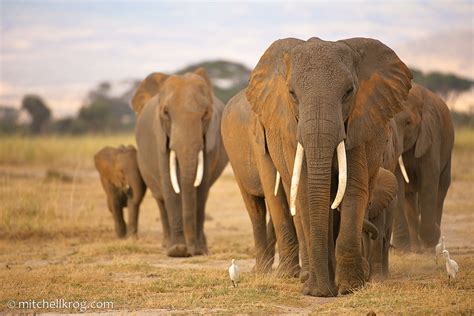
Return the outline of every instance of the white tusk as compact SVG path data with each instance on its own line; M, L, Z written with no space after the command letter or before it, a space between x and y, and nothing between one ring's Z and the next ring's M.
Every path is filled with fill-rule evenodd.
M296 216L296 197L298 190L299 183L301 174L301 170L303 161L304 153L304 149L302 145L298 142L295 157L291 182L290 191L290 211L292 216Z
M201 183L203 178L204 164L204 162L203 151L201 150L198 155L198 163L195 181L194 182L194 187L198 187Z
M275 187L274 190L274 196L277 196L278 191L280 182L280 175L278 171L276 173Z
M407 174L407 171L406 171L402 157L402 155L400 155L398 161L401 171L406 183L409 183L409 178Z
M347 181L347 166L345 146L344 141L341 141L337 147L337 154L339 174L338 177L339 180L337 193L334 201L331 206L331 209L336 209L339 205L344 197Z
M177 178L176 161L176 154L174 150L171 150L170 152L169 161L170 177L172 186L176 194L180 194L180 190Z

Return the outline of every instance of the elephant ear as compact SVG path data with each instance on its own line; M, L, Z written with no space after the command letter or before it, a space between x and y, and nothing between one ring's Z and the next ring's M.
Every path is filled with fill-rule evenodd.
M394 51L379 41L373 39L361 38L355 38L339 41L350 47L355 54L356 68L356 72L359 84L351 113L349 115L347 123L347 131L346 148L351 149L364 143L376 135L381 133L388 122L395 114L401 111L401 103L407 98L411 85L412 74L407 67L398 57Z
M265 52L260 59L257 65L251 74L249 84L246 90L246 96L252 110L263 120L270 118L275 111L281 111L282 108L288 108L289 103L287 91L286 77L288 69L285 60L285 56L296 46L305 41L293 38L287 38L275 41Z
M139 115L147 102L154 96L158 94L160 88L164 82L169 76L165 74L156 72L148 75L145 79L141 81L132 99L132 107L135 112Z
M206 82L211 89L212 92L212 86L211 81L205 69L201 67L199 67L193 72L196 74L202 77Z
M252 116L251 131L252 135L253 133L253 138L258 147L259 150L262 155L265 155L267 151L266 149L265 130L262 124L256 116Z
M426 91L423 91L421 100L420 104L421 108L421 120L420 131L416 142L415 149L415 157L418 158L422 157L428 150L431 146L434 135L435 126L437 125L436 118L435 106L429 102L434 101L432 96L427 95Z
M373 192L370 203L370 207L369 218L374 218L380 215L383 210L388 207L390 203L394 200L398 192L398 185L396 177L389 171L383 168L380 168L375 181L374 191Z
M207 153L214 150L218 144L218 139L220 136L220 131L221 119L224 106L222 102L214 96L213 98L213 102L211 116L212 114L205 136L205 148Z

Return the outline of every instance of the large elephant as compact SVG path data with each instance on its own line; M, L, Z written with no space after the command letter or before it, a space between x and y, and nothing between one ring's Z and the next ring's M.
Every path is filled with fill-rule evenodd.
M103 148L95 154L94 159L95 166L99 173L102 185L107 197L107 204L109 209L113 216L116 234L120 238L127 236L137 237L139 209L141 203L146 192L146 186L140 174L137 161L137 150L131 145L128 146L119 146L118 148L106 147ZM128 221L127 227L124 220L123 211L124 207L128 207Z
M393 243L398 249L406 249L419 250L421 246L431 248L435 246L439 239L444 200L450 185L451 175L451 157L454 141L454 128L449 110L444 102L432 92L418 85L414 85L410 92L408 99L402 105L403 111L395 116L399 138L403 145L403 159L408 175L409 181L399 193L399 198L404 202L404 206L398 208L395 217Z
M381 164L385 145L388 137L387 124L392 117L401 110L400 105L406 98L411 87L411 72L392 50L377 40L361 38L350 39L333 42L312 38L307 41L291 38L276 40L266 51L252 73L246 95L260 127L255 130L260 134L257 138L260 148L266 148L285 186L290 189L290 208L292 213L299 212L309 261L309 277L303 286L303 293L315 296L337 296L337 284L341 293L346 293L363 285L368 275L368 263L362 259L361 238L363 221L374 179ZM340 228L335 249L335 259L331 252L333 239L331 209L340 208ZM330 199L335 199L331 206Z
M167 254L173 257L206 254L208 250L204 230L205 206L209 190L221 173L227 163L227 158L220 134L220 123L224 104L213 95L211 83L204 69L200 68L193 73L171 76L160 73L152 73L141 82L132 100L132 105L137 114L136 139L138 147L138 162L141 173L156 200L160 210L164 235L164 243L167 247Z
M372 232L364 228L363 244L364 248L364 254L369 262L370 270L369 278L380 280L385 279L389 273L389 256L390 240L392 232L393 214L397 200L398 183L394 174L384 168L380 168L376 178L374 188L369 203L367 215L368 219L376 228L379 234L378 238L371 238Z
M298 242L294 224L290 214L286 195L276 174L275 168L265 148L260 146L257 137L261 136L261 132L257 130L260 126L252 112L245 96L245 91L241 91L229 101L223 113L221 131L225 147L245 204L251 220L253 229L256 255L256 262L255 271L260 272L268 272L273 262L274 244L268 233L274 230L280 255L279 274L288 275L296 275L299 271ZM266 226L266 218L267 208L271 215L272 225Z

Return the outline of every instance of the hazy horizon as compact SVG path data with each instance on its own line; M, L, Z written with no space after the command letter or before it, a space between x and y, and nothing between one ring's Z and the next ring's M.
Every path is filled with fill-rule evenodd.
M35 93L43 97L57 117L75 113L88 91L102 81L117 81L142 78L152 71L172 72L191 63L215 59L224 59L242 63L252 69L266 48L277 38L296 37L304 39L315 36L330 40L360 36L377 38L394 49L407 64L425 70L436 70L456 73L474 80L473 51L473 3L469 1L361 2L276 2L234 2L230 3L194 2L64 1L12 1L0 0L0 104L18 106L24 93Z

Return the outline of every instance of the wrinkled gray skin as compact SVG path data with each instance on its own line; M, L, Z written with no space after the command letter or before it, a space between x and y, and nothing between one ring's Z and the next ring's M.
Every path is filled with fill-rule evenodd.
M138 162L141 173L156 200L160 210L164 236L163 243L167 248L167 256L178 257L207 254L208 251L206 237L204 232L205 206L210 188L222 172L228 160L221 140L220 129L221 116L224 107L223 103L214 96L209 78L203 69L198 69L193 73L171 76L155 72L142 81L132 101L133 108L138 114L136 129L136 139L138 147ZM178 195L173 189L170 177L170 150L176 151L177 161L177 174L180 190ZM202 149L204 156L204 169L202 182L198 187L194 186L197 172L198 154Z
M397 210L395 215L393 243L397 249L419 251L422 247L433 248L439 240L444 200L450 185L451 177L451 157L454 141L454 130L450 113L445 103L437 95L418 85L414 85L406 102L403 103L403 111L395 116L399 138L403 140L403 158L410 181L409 185L405 183L399 193L399 197L404 203Z
M144 196L146 192L146 186L140 174L137 162L137 151L132 145L128 146L121 146L117 148L105 147L95 154L94 159L95 166L99 173L102 185L107 197L107 204L109 209L113 216L116 234L120 238L127 236L137 237L138 225L139 208ZM128 222L126 226L123 213L124 207L128 207Z
M274 232L278 245L280 260L278 271L280 275L297 276L299 271L298 242L295 227L288 206L286 194L281 183L276 197L274 194L276 170L267 151L259 146L255 137L260 134L254 130L259 127L252 112L245 96L245 91L241 91L229 101L223 113L221 131L225 147L250 218L252 223L255 244L256 256L255 272L269 272L273 263L275 245L272 232ZM265 220L267 209L271 215L271 221L267 228Z
M389 276L389 257L390 241L392 230L393 216L393 212L396 206L397 200L398 183L396 177L389 171L381 167L375 181L375 185L369 203L367 214L368 220L376 227L379 234L378 238L374 238L370 236L371 232L364 227L363 242L364 254L369 262L370 272L369 279L374 280L382 280Z
M296 204L297 213L300 212L300 219L309 260L309 277L304 284L302 293L316 296L335 296L338 292L347 293L363 285L368 275L368 264L364 259L360 248L363 222L374 180L380 166L388 135L388 122L400 109L401 102L406 99L410 87L411 75L408 69L389 48L376 40L360 38L331 42L313 38L307 41L289 38L276 41L267 50L252 73L246 96L260 126L259 146L268 150L270 156L281 176L285 188L289 188L297 143L301 143L304 148L304 158ZM330 208L338 185L335 147L344 140L346 145L347 161L347 186L340 210L340 227L334 254L332 217Z

